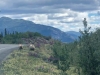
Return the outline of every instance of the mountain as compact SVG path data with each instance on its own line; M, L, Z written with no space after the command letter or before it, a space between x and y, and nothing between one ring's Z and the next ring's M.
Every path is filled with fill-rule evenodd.
M82 34L80 32L72 31L67 31L66 33L68 36L68 34L74 39L78 39L78 37Z
M41 33L41 34L46 36L50 36L55 39L61 40L63 42L73 42L75 39L73 37L66 33L56 28L54 28L52 27L39 24L35 24L34 22L21 19L13 19L6 17L1 17L0 20L0 32L3 32L6 27L7 31L11 32L15 31L22 32L30 31L33 32L37 32Z

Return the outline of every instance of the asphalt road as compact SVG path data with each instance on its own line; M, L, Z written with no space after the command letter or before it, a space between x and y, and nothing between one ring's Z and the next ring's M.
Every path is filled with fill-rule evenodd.
M14 50L18 49L18 46L20 45L14 44L0 44L0 63L4 60L5 60L8 55Z

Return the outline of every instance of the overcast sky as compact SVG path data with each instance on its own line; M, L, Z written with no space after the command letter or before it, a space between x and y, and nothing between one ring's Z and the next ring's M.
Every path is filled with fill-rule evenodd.
M50 26L58 28L63 31L78 31L83 28L83 26L82 22L83 18L87 18L88 24L88 25L92 27L92 29L95 29L96 27L100 27L100 0L0 0L0 8L1 12L0 13L0 17L4 16L12 18L23 19L33 21L34 23L48 25L46 26Z

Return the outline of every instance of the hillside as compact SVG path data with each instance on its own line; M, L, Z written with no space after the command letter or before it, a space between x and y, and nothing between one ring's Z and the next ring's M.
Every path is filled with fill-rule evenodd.
M51 40L42 39L42 41L45 40L43 41L47 41L47 43L40 42L39 39L36 39L34 44L35 46L35 50L30 50L29 46L27 45L22 48L24 49L19 50L19 49L12 52L8 57L6 61L2 62L2 64L0 66L0 74L3 75L29 75L27 74L32 75L65 75L63 71L59 69L58 68L55 62L54 64L53 62L55 59L56 58L52 58L53 54L53 52L52 47L54 43L51 43L55 41L53 40L49 39ZM75 68L74 67L70 67L70 69L65 72L69 74L68 75L72 74L76 74L78 73L74 72ZM40 44L40 46L37 46L36 43L39 42Z
M0 69L0 74L3 75L17 75L15 74L22 75L29 75L27 74L34 75L62 75L65 73L60 69L58 69L57 65L57 61L55 57L54 58L53 46L58 44L54 44L58 41L51 38L52 37L47 37L40 34L41 33L33 32L29 32L21 33L15 32L17 33L9 34L8 34L3 37L2 36L1 42L6 43L22 43L27 44L22 48L24 49L18 50L20 49L16 50L9 55L7 60L3 62L2 63ZM35 50L30 50L29 46L30 44L34 44L35 48ZM60 49L61 50L60 53L62 50L61 48L64 48L60 46L55 48L59 48L59 49L56 49L59 50ZM66 72L70 73L70 69L66 71Z
M6 61L2 63L3 67L2 65L2 69L0 69L1 72L2 70L2 73L0 72L1 75L56 75L54 74L60 75L60 70L58 70L56 66L48 62L47 59L51 54L51 50L48 50L45 48L49 46L47 45L43 48L44 47L38 48L37 47L35 51L30 51L28 47L24 47L24 49L20 51L21 50L16 50L12 53L11 54Z
M27 41L26 40L30 42L30 40L32 40L31 43L33 43L35 46L35 50L31 50L29 45L25 45L22 49L15 50L8 58L8 59L1 64L0 71L2 74L3 75L29 75L27 74L34 75L99 75L100 73L100 38L100 29L98 29L94 32L91 32L90 34L89 30L87 30L81 31L82 34L83 35L79 37L79 40L71 43L64 43L57 40L54 40L49 37L45 37L39 34L40 33L35 33L31 32L31 34L33 34L35 35L34 38L31 37L30 32L24 33L19 33L17 34L21 36L23 35L27 37L28 38L23 38L22 37L23 41ZM36 35L38 34L38 36Z
M75 39L70 36L72 35L67 34L64 32L63 32L60 30L59 29L48 26L43 25L39 24L36 24L30 21L25 20L21 19L13 19L6 17L1 17L0 20L0 32L3 32L6 27L7 31L11 32L15 31L20 32L27 32L28 31L33 32L37 32L41 33L41 34L46 36L50 36L55 39L61 40L63 42L73 42Z

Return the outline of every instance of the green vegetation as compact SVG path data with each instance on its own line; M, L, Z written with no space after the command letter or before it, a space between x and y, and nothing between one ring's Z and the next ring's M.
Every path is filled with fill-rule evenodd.
M67 69L68 71L69 65L68 57L69 59L68 54L68 52L67 45L57 41L57 42L54 43L52 50L53 50L53 55L55 59L56 57L56 61L54 61L56 64L59 70L60 68L64 73Z
M4 72L3 75L27 75L29 75L27 74L32 75L60 75L60 70L58 70L56 66L50 63L49 64L47 60L46 60L52 53L52 51L50 50L44 49L48 47L49 46L44 46L46 47L36 48L35 51L30 51L28 47L24 47L24 49L20 51L21 50L16 50L12 53L11 54L8 58L8 60L2 63L3 65L4 66L0 69Z
M30 42L34 44L36 48L35 49L34 51L30 51L28 47L26 46L21 50L16 50L9 56L8 60L7 60L1 64L1 70L3 73L3 75L39 75L99 75L100 73L100 45L100 29L98 29L94 32L90 32L91 27L88 27L87 22L85 17L83 23L84 27L84 31L81 31L80 29L81 36L80 36L78 41L76 40L75 42L69 43L63 43L59 41L51 39L51 37L47 37L40 35L42 34L29 32L23 33L15 33L8 35L8 34L3 37L2 36L1 34L0 38L1 36L2 37L1 41L1 42L6 43L20 43L18 42L21 38L21 43L30 43ZM14 38L18 41L11 42ZM10 42L9 40L10 38Z
M96 44L98 43L95 43L99 41L96 40L96 37L91 37L92 33L89 33L89 31L90 27L87 27L86 23L84 24L85 30L81 33L83 34L81 38L80 39L79 48L80 46L79 50L80 48L79 55L79 65L82 69L84 74L87 75L98 75L99 74L97 70L97 69L99 66L99 62L100 60L96 60L99 59L95 56L98 56L94 54L97 52Z
M12 33L7 33L7 29L5 29L5 34L2 34L1 32L0 37L0 43L7 44L7 43L10 44L15 44L24 43L22 44L27 43L29 43L33 41L33 39L37 39L39 36L39 38L43 38L48 40L52 38L49 36L44 36L37 32L24 32L26 33L16 32L16 31Z

